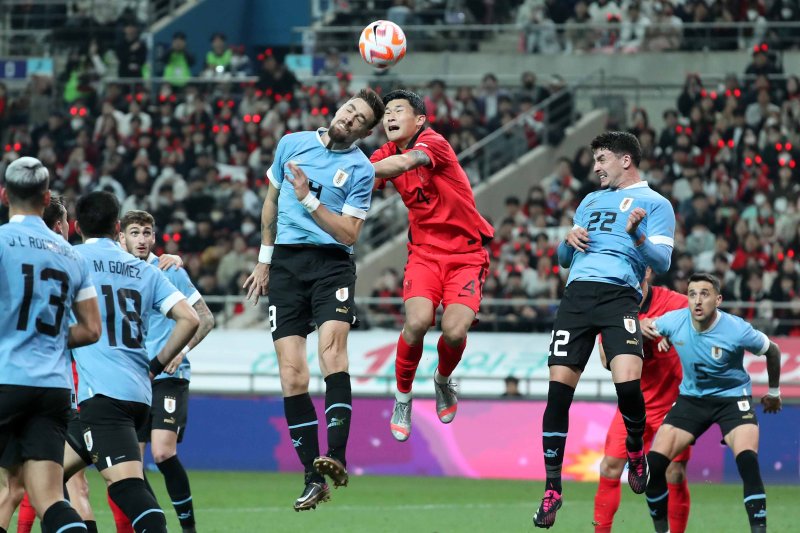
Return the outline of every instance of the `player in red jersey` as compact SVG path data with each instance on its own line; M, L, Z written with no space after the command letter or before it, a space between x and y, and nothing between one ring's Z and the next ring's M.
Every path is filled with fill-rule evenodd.
M644 358L641 380L641 386L646 408L647 422L644 434L645 453L647 453L658 428L677 397L682 375L680 360L672 345L666 353L657 349L658 339L649 338L646 329L641 328L645 337L643 346ZM620 504L620 478L627 460L625 441L627 434L621 413L617 410L606 438L604 456L601 462L599 486L595 497L594 518L595 533L610 533L614 516ZM687 526L690 504L689 488L686 479L686 464L690 456L690 447L674 459L667 471L669 494L669 524L671 533L683 533ZM686 308L688 304L686 296L665 288L650 285L649 281L652 271L648 266L644 279L641 284L643 297L640 304L639 321L654 317L658 317L669 311ZM601 354L605 365L605 358L600 346Z
M376 170L376 187L383 187L386 181L392 182L408 209L410 222L408 252L403 285L405 308L405 322L397 344L396 369L397 391L391 426L392 435L399 441L407 441L411 430L411 395L412 383L423 352L423 337L434 323L436 309L443 303L442 333L437 345L439 361L434 377L437 415L443 423L451 423L457 411L457 397L450 378L465 349L467 333L475 319L480 305L482 287L489 263L489 256L483 245L493 237L494 229L478 212L468 178L449 143L426 124L426 111L422 99L412 91L398 90L389 93L383 98L386 108L383 123L389 141L371 156Z

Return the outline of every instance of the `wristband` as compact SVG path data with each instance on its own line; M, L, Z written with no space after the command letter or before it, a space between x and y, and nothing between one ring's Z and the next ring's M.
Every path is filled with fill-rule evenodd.
M149 370L151 374L155 377L161 374L165 370L165 365L161 363L157 356L150 361L149 366Z
M184 357L188 354L190 350L187 344L181 351L181 355L185 356Z
M259 251L258 260L259 263L270 264L274 250L274 245L264 245L262 244Z
M769 387L767 394L767 396L778 398L780 397L780 387Z
M309 192L310 193L304 197L300 202L308 213L312 213L317 210L321 203L313 194Z

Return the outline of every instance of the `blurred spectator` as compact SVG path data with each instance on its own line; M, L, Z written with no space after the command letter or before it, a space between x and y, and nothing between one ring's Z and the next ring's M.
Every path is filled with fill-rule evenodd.
M565 38L566 36L565 49L566 53L584 53L590 51L594 46L596 39L596 30L590 25L591 19L588 9L588 4L587 0L577 0L574 7L574 14L566 23Z
M516 100L518 105L523 98L529 98L533 105L537 105L550 96L549 89L537 84L537 77L535 73L531 71L526 71L521 74L521 87L516 94Z
M146 63L147 49L143 40L141 39L139 27L135 20L131 19L125 23L123 40L117 48L116 53L119 63L118 72L119 78L142 78L144 75L143 69Z
M656 0L653 6L654 15L653 24L648 27L645 49L651 51L667 51L680 49L683 31L683 23L681 19L673 14L673 5L667 0Z
M522 398L523 396L519 389L519 380L512 375L510 375L504 379L505 391L501 394L501 398Z
M161 59L161 63L163 66L163 76L172 86L180 88L184 87L193 74L191 70L194 65L195 60L192 54L186 50L186 35L183 31L178 31L173 34L171 46L164 54Z
M646 34L651 23L650 19L641 13L641 9L638 1L633 1L628 4L628 7L622 19L619 46L620 50L624 53L634 53L640 51L643 45Z
M232 50L227 45L226 36L222 33L214 33L211 38L211 49L206 53L203 74L206 77L220 77L231 72L231 65L233 54Z

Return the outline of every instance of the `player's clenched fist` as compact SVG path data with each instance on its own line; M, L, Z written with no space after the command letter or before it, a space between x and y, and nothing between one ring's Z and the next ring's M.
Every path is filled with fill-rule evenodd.
M307 197L310 192L309 183L308 179L303 170L294 162L292 160L286 164L292 174L292 177L286 176L292 184L294 188L295 193L298 200L302 200Z
M643 208L635 208L631 213L628 218L626 226L626 232L634 236L637 230L640 224L645 217L647 213Z
M259 262L256 266L251 274L244 283L243 288L248 289L247 296L247 300L253 300L253 305L257 304L261 296L268 296L269 269L270 265L268 264Z
M768 394L761 398L761 403L763 407L765 413L776 413L780 411L782 407L782 401L780 396L771 396Z
M588 250L590 238L588 232L584 227L577 226L568 232L565 238L565 242L577 250L584 252Z

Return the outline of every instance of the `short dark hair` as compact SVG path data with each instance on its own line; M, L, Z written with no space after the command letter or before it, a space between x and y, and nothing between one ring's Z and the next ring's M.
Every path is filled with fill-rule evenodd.
M105 191L94 191L80 198L77 203L76 210L76 218L84 238L99 237L115 237L116 230L115 226L119 219L120 204L115 195Z
M121 231L125 231L128 226L135 224L143 226L148 225L154 228L155 226L155 221L153 216L148 212L141 210L130 210L124 214L124 215L120 220Z
M385 105L381 98L376 92L369 88L362 88L357 94L353 96L353 99L361 99L368 104L368 106L372 109L374 116L373 122L369 125L369 129L371 129L381 122L383 116L385 111Z
M590 145L593 152L603 149L606 149L618 156L629 155L634 163L634 166L638 168L642 158L642 148L636 136L628 132L616 131L607 131L594 138Z
M406 100L410 105L416 116L423 115L427 115L423 99L417 94L411 91L402 89L398 89L390 92L383 97L383 103L386 104L393 100Z
M703 272L699 272L691 275L688 280L689 284L696 282L707 282L711 284L717 294L721 294L721 283L718 277L712 274Z
M45 209L42 217L45 224L48 228L53 229L56 223L62 220L62 218L67 212L66 208L61 198L52 195L49 205Z

